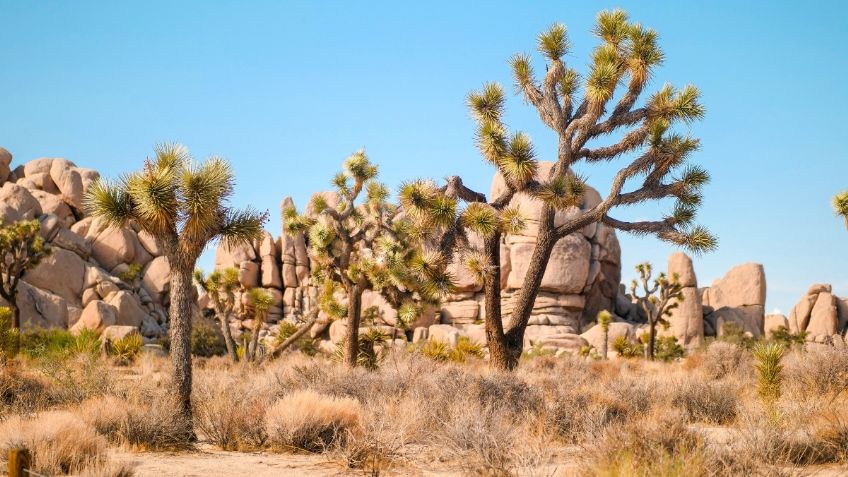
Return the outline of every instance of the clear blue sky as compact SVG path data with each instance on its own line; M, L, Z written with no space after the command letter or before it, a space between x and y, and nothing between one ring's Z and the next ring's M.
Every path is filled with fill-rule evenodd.
M831 282L842 296L848 295L848 233L830 210L829 197L848 186L848 160L845 148L847 96L843 82L848 73L846 4L842 2L580 2L479 2L235 2L77 2L0 0L0 144L14 153L16 163L43 156L64 157L110 176L138 168L156 141L175 140L186 143L199 158L214 153L229 157L238 173L236 204L271 209L270 229L279 234L278 203L287 194L302 206L312 191L328 188L328 181L346 155L363 146L381 167L382 180L394 187L405 178L461 175L473 186L487 191L492 169L482 161L473 144L473 125L463 104L466 93L488 80L511 84L506 60L515 52L534 50L536 34L554 21L566 23L575 48L565 61L584 71L595 39L589 34L596 12L621 5L636 20L659 31L666 58L652 85L694 83L701 88L708 115L690 131L702 139L702 150L693 157L714 175L699 219L722 238L719 250L695 260L700 284L706 284L737 263L753 261L765 264L769 291L767 308L787 312L811 282ZM515 96L508 103L507 123L532 135L541 158L553 158L556 143L531 109ZM645 259L662 265L673 248L654 239L623 236L624 279L632 278L632 265ZM606 191L614 166L581 170L595 187ZM658 217L665 208L631 210L623 217Z

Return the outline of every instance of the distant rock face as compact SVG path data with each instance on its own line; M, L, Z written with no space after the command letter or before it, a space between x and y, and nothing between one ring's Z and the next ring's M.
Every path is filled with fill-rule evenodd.
M754 263L746 263L734 267L725 274L721 279L714 281L711 287L705 288L701 290L702 304L714 313L720 313L726 320L743 321L743 328L749 331L755 336L761 336L764 331L766 288L766 280L763 265ZM718 333L719 329L716 318L708 318L711 324ZM722 310L724 308L735 310L734 311ZM745 315L744 320L740 313Z
M112 324L140 327L146 322L147 338L152 340L165 331L167 297L160 293L170 277L170 270L155 239L134 225L118 229L108 228L99 221L84 216L83 199L88 186L100 177L96 171L77 167L73 162L59 158L39 158L17 166L13 174L10 170L12 154L0 147L0 217L5 222L35 218L41 222L41 234L52 246L53 254L25 273L18 291L18 301L24 328L34 327L93 328L101 331ZM147 282L155 285L153 294L142 285L142 277L118 276L133 264L145 266L151 277Z
M671 326L669 331L678 339L678 343L689 349L697 348L703 343L704 333L703 309L701 301L701 296L697 288L697 279L691 258L681 252L676 252L669 257L668 264L668 275L672 277L676 276L682 287L682 300L672 312L670 319Z
M834 337L841 336L848 327L848 300L842 299L833 295L831 284L813 284L801 298L791 311L787 320L789 330L793 333L805 332L809 341L821 343L832 341Z

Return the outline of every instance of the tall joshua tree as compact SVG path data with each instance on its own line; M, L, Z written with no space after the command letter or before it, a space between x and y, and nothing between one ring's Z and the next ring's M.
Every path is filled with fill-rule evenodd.
M638 303L648 320L649 330L646 352L647 359L655 360L656 327L658 324L666 328L671 324L667 319L683 299L682 288L677 274L673 274L670 278L661 272L651 285L652 268L651 264L646 262L635 266L640 278L631 281L631 294L636 298ZM638 296L641 289L642 295Z
M846 228L848 228L848 191L845 191L838 194L834 197L832 201L832 205L837 215L844 217Z
M13 329L20 329L21 324L20 311L17 305L17 289L21 279L26 271L38 265L43 259L51 254L51 247L40 234L40 224L38 220L20 221L0 227L0 295L8 304L12 312L11 325Z
M422 304L437 302L441 294L450 291L452 284L451 276L446 270L447 261L438 253L425 253L414 244L428 236L428 230L415 227L408 219L398 214L399 209L387 202L388 189L375 180L379 169L370 161L362 149L345 160L342 171L333 178L338 203L331 205L323 195L317 193L310 202L311 214L300 216L294 208L283 209L283 218L287 233L307 232L308 247L313 283L321 288L319 307L332 318L347 318L344 359L348 366L356 366L360 357L359 342L359 328L362 316L362 294L369 289L380 292L390 304L399 310L398 318L405 321L412 321L421 311ZM343 291L347 298L346 307L335 299L336 291Z
M469 203L456 217L453 234L461 237L463 228L479 233L485 239L481 253L464 253L484 282L486 331L492 366L505 369L515 368L522 350L524 334L549 259L556 241L590 224L600 222L619 230L640 235L649 234L697 252L714 249L718 241L704 228L692 224L701 199L700 189L710 178L704 168L686 164L686 158L698 148L699 140L674 131L675 123L688 124L704 116L697 88L690 85L678 90L667 84L640 102L654 68L664 60L655 31L630 22L622 10L600 12L594 32L601 42L594 50L585 79L562 61L569 48L565 27L557 23L538 36L538 49L548 61L541 84L535 78L530 55L518 53L511 61L516 88L538 112L540 119L556 136L557 154L554 166L542 177L530 138L522 132L510 133L503 120L504 94L502 87L491 82L468 96L468 105L477 124L477 145L483 156L505 178L506 190L498 197L488 198L463 186L458 178L449 179L461 189L456 196ZM508 205L516 193L523 193L542 201L535 247L508 325L503 325L500 298L500 247L502 234L522 225L520 215ZM626 163L616 173L606 197L588 210L581 211L573 207L582 203L586 186L583 178L572 171L574 167L615 161ZM669 198L676 201L672 211L659 220L627 221L613 217L613 208ZM413 213L433 214L429 204L414 204ZM447 240L442 244L466 249L461 240ZM574 212L555 222L556 213L567 210ZM601 143L607 137L617 138L617 142Z
M99 181L93 184L87 193L84 205L90 215L104 221L111 226L123 226L132 221L161 241L170 265L170 307L169 311L174 394L178 401L184 418L191 423L191 405L192 367L190 347L191 322L192 274L199 256L209 242L219 238L231 244L247 242L258 238L268 214L249 210L235 210L226 205L233 192L234 176L227 161L219 157L212 157L199 164L193 163L187 148L177 144L164 144L156 147L154 158L146 160L143 170L122 177L115 182Z

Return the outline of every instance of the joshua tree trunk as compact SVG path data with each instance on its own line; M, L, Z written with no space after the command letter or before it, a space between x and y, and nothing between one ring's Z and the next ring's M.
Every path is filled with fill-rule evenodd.
M216 313L220 321L221 331L224 338L227 353L233 363L239 362L236 350L236 347L229 324L229 313L216 305Z
M517 365L523 350L524 334L536 299L540 288L542 279L549 261L553 247L556 241L554 234L550 231L551 227L544 226L547 221L553 222L553 214L551 210L550 214L545 213L545 218L540 230L534 251L513 311L509 329L506 333L505 345L508 353L507 369L514 369Z
M604 329L603 332L603 338L601 352L601 356L605 361L608 357L608 341L609 333L608 329Z
M648 360L653 361L655 352L655 332L656 323L653 319L649 318L649 335L646 353Z
M490 365L497 369L506 370L510 369L509 361L509 351L506 344L506 338L503 330L500 289L501 274L500 265L500 245L501 233L496 233L484 239L484 252L491 266L484 282L485 310L485 329L489 351Z
M344 358L345 364L350 367L356 367L359 353L359 343L358 338L361 315L362 295L365 288L359 283L351 285L348 294L348 300L346 342L346 346Z
M254 317L254 323L252 331L251 342L249 348L249 357L246 361L254 362L257 358L257 354L259 343L259 336L264 317L260 315Z
M16 329L20 329L21 327L20 309L17 305L16 299L16 295L14 292L11 297L5 299L12 310L13 316L12 327Z
M192 386L192 363L190 338L192 325L191 316L192 267L180 267L178 260L170 259L172 265L170 287L170 334L171 338L170 351L173 367L173 385L182 416L188 424L192 422L191 394Z

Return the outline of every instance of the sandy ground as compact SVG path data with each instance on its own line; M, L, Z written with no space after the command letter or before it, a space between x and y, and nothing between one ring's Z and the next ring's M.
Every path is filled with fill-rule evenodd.
M117 449L111 452L112 462L126 464L134 470L136 477L159 477L163 476L184 477L268 477L291 476L327 477L354 476L380 477L397 476L430 477L459 477L465 475L460 469L428 469L395 467L381 470L378 474L364 469L355 470L345 469L323 456L306 454L284 454L233 452L219 450L208 444L201 444L194 452L133 452ZM574 464L558 463L536 470L535 475L546 477L571 477L576 475Z

